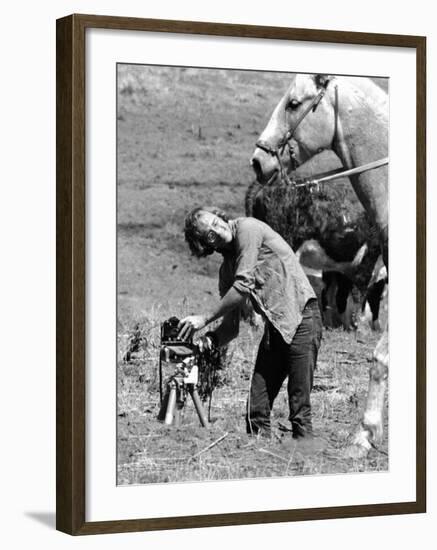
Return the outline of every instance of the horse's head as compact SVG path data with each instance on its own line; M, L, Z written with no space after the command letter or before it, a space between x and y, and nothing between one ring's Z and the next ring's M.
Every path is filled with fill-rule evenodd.
M272 180L282 169L283 155L287 147L293 147L296 159L299 163L304 162L319 152L324 149L331 148L336 130L335 109L334 102L323 97L328 93L331 77L324 75L312 75L300 74L295 76L294 81L276 107L267 125L256 144L256 148L251 160L257 179L261 183L266 183Z

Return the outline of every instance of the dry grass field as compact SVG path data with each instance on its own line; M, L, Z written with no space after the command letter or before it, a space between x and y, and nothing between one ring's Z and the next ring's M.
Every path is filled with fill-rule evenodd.
M287 397L284 391L278 396L273 413L274 435L270 441L248 437L245 432L245 406L260 330L244 324L238 339L230 345L222 375L222 385L214 392L210 406L211 428L200 428L192 403L185 404L181 428L168 427L157 421L159 405L158 364L160 323L170 316L201 312L207 303L217 298L217 277L220 257L197 260L191 257L183 238L183 216L195 205L207 204L221 207L233 216L244 215L244 195L253 178L249 161L256 140L277 101L287 88L290 77L284 74L181 68L169 68L119 65L117 125L118 137L118 360L117 365L118 399L117 421L118 484L169 482L381 471L388 468L387 439L365 459L356 460L343 458L342 449L349 434L359 419L367 386L369 361L378 336L362 325L357 333L347 333L340 330L325 331L319 358L312 398L315 431L318 437L309 445L297 445L280 426L287 425ZM314 163L314 170L322 170L337 166L336 157L326 155ZM138 339L138 349L127 362L122 356L134 338ZM226 434L212 449L207 446Z

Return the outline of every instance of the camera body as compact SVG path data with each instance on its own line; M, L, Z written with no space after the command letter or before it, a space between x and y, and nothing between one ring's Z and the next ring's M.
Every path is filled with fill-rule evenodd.
M164 343L181 342L178 338L178 331L179 319L174 316L166 320L161 324L161 343L166 342Z
M160 367L160 393L162 397L162 383L164 379L167 381L172 378L176 380L180 384L197 384L199 371L198 365L199 355L199 349L197 345L193 344L192 337L186 340L180 340L178 337L178 332L179 319L174 316L161 323Z

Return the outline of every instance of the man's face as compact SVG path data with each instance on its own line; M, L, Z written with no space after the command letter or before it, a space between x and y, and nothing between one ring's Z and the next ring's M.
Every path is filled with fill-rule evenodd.
M221 218L210 212L202 211L199 218L198 227L208 242L214 249L219 251L231 243L233 238L231 230L228 223L221 219Z

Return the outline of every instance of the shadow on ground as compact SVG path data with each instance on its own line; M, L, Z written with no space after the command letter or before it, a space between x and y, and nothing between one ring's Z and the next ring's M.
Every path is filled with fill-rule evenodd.
M34 520L50 528L55 529L56 525L56 516L55 512L25 512L25 516Z

